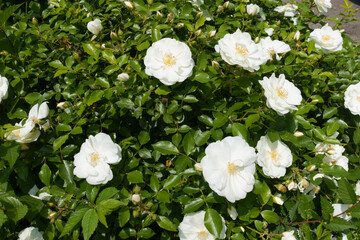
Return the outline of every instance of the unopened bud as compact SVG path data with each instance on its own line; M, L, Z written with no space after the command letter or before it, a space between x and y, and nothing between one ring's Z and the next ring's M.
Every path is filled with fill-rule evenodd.
M287 187L290 192L291 190L295 191L296 190L298 186L297 185L294 181L291 181L287 186Z
M225 8L227 8L229 5L229 1L228 1L224 3L223 6Z
M163 14L159 11L156 12L156 16L159 20L160 19L163 17Z
M66 109L69 105L65 102L61 102L57 104L57 108L64 109Z
M283 193L287 192L287 188L282 184L276 184L275 187L280 191Z
M198 29L195 33L196 36L199 36L201 33L202 32L200 28L199 31Z
M273 202L279 205L283 205L284 201L279 197L275 196L273 196Z
M74 59L78 60L80 58L79 54L75 52L74 54L73 52L73 55Z
M245 231L244 227L240 226L240 230L243 232L245 232Z
M306 167L307 171L311 172L315 170L316 169L316 165L310 165Z
M152 202L148 202L146 205L147 208L151 208L153 205L153 203Z
M296 137L300 137L304 136L304 133L300 132L301 131L296 131L293 135Z
M147 1L150 6L153 2L153 0L147 0Z
M135 7L135 6L132 2L128 1L125 1L124 3L126 7L130 9L134 9Z
M223 12L224 8L221 4L220 6L218 6L217 12L219 13Z
M204 12L199 11L201 12L197 12L196 17L198 18L202 17L203 13Z
M141 201L141 196L138 194L133 194L131 198L131 200L133 203L134 204L139 204Z
M200 163L196 163L194 166L194 169L197 171L202 172L203 169L202 168Z
M211 30L210 32L209 30L208 36L211 37L215 36L216 32L216 30Z
M238 216L238 215L237 211L235 207L232 206L227 209L227 210L230 217L234 220L236 220Z
M138 212L140 211L135 210L134 209L132 213L134 218L138 217L140 213Z
M268 222L264 221L262 223L263 228L266 229L268 225Z
M276 25L280 25L281 23L281 21L279 19L276 23Z
M157 220L157 214L154 214L151 216L153 220Z
M119 36L123 35L123 31L120 29L119 28L117 35L118 33L118 37Z
M344 29L339 30L340 33L342 33L346 30Z
M255 43L258 43L260 41L259 37L256 37L255 39Z
M48 216L49 219L54 219L56 217L57 213L53 211L54 212L51 212Z
M173 13L169 13L167 16L167 20L165 21L172 22L174 20L175 16Z
M124 82L128 80L129 80L129 75L126 73L122 73L117 76L117 80L123 81Z
M184 27L184 23L179 23L178 22L177 27L180 28Z
M134 191L136 194L140 193L141 190L141 186L140 188L137 184L134 189Z
M219 63L217 61L213 60L212 61L212 67L217 68L215 69L219 68Z
M320 101L317 99L315 99L310 102L312 103L318 103Z
M116 33L115 32L111 32L110 34L110 38L113 40L116 40L118 37Z
M298 30L295 34L293 39L296 41L298 41L300 38L300 33Z
M305 178L302 178L299 184L300 185L303 187L304 187L305 190L308 186L309 187L310 184L309 183Z
M38 20L34 17L32 18L32 22L35 26L36 25L38 24Z

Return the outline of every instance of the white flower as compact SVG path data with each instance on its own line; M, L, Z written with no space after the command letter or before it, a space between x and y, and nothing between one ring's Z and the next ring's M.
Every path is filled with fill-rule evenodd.
M339 30L334 30L329 26L325 25L320 29L316 29L310 33L309 40L314 40L315 42L315 47L322 50L325 53L329 53L338 51L342 50L343 40L343 39Z
M37 199L49 201L52 196L52 195L45 192L38 193L40 194L37 197L36 194L37 194L39 189L38 188L35 184L29 191L28 194L32 197Z
M273 196L273 202L279 205L283 205L284 201L279 197L277 196Z
M124 3L126 7L130 9L134 9L135 7L135 6L132 2L128 1L125 1Z
M258 5L254 4L249 4L246 6L247 12L250 16L253 16L259 13L260 11L260 7Z
M251 72L259 70L260 66L266 63L267 59L262 49L261 45L255 43L251 38L250 34L246 32L242 32L238 29L235 33L231 34L226 34L223 38L219 40L218 45L215 46L215 50L220 53L221 56L224 61L231 65L239 65L245 69Z
M273 28L265 28L264 31L269 35L267 36L271 36L273 34L274 30Z
M336 144L318 143L315 148L316 154L323 154L326 156L323 158L323 162L329 165L338 165L342 167L347 171L348 171L348 161L349 161L347 157L342 155L345 150L343 146ZM337 133L333 135L330 137L335 137L339 134Z
M339 214L345 211L349 208L349 205L347 204L332 204L332 206L334 209L333 216L339 215ZM345 219L347 221L351 220L352 217L351 216L346 214L347 213L344 213L337 217L339 217Z
M300 33L301 32L297 31L294 36L293 38L296 42L297 41L300 39Z
M296 190L298 187L298 185L293 181L291 181L287 186L288 190L291 191L291 190L296 191Z
M98 19L93 20L95 21L90 21L87 25L87 29L92 33L95 35L97 35L101 32L102 28L101 21Z
M315 3L319 12L327 12L329 8L331 8L332 7L331 0L314 0Z
M215 143L211 143L205 150L205 155L202 160L201 163L205 180L209 183L210 188L218 194L218 195L226 197L228 201L233 202L240 199L244 199L248 192L252 191L255 180L254 176L255 170L255 161L257 157L254 148L250 147L244 139L238 136L234 137L229 136L220 141L216 141Z
M128 80L129 80L129 75L126 73L122 73L117 76L117 80L123 81L124 82Z
M289 52L291 50L289 45L281 41L277 40L271 40L271 38L269 37L264 38L266 39L262 39L261 38L260 43L264 51L264 53L267 58L268 59L272 60L274 55L276 58L276 60L280 60L281 58L278 54Z
M215 238L207 229L204 224L205 211L199 211L201 212L186 214L184 217L178 228L179 230L179 234L180 240L191 240L195 239L206 240L215 240ZM225 232L227 228L226 228L224 219L222 217L222 222L223 228L221 233L220 234L220 239L224 239L226 236Z
M360 196L360 180L358 180L356 184L356 188L355 192L357 196Z
M21 127L19 128L10 132L10 134L5 138L10 141L15 141L21 143L30 143L36 141L40 135L40 130L29 124L17 123L16 122L15 126Z
M360 115L360 81L359 83L350 85L346 90L344 96L344 106L351 111L352 114L356 115Z
M228 213L230 217L234 220L236 220L238 216L238 214L236 208L233 206L231 206L227 208Z
M99 133L94 136L91 135L81 146L80 152L74 156L74 166L75 164L74 173L78 178L86 178L88 183L94 185L101 184L105 184L113 178L113 175L109 165L107 164L116 164L120 162L121 158L121 150L120 146L116 144L111 140L110 136L104 133Z
M131 198L132 202L135 204L137 204L141 202L141 196L138 194L133 194Z
M2 100L2 99L6 99L8 95L8 89L9 83L7 78L0 75L0 104Z
M195 64L191 56L191 52L189 47L185 43L169 38L164 38L152 44L152 45L147 51L144 61L145 67L146 67L145 72L147 75L157 77L164 85L172 85L178 82L183 82L184 80L192 75L192 70Z
M294 230L290 230L292 231L287 231L282 233L282 237L281 240L296 240L296 239L294 235Z
M285 74L280 74L278 79L275 75L275 73L273 73L270 78L265 77L258 82L261 84L265 91L264 93L267 99L266 104L268 107L273 109L280 115L286 114L291 110L297 110L296 105L300 104L302 100L301 92L293 83L285 79Z
M19 233L18 238L18 240L42 240L44 239L42 235L39 231L38 228L33 227L29 227L24 229Z
M291 166L293 158L290 149L284 143L279 140L273 142L266 136L262 136L258 142L256 147L258 152L258 157L256 161L258 165L262 167L264 174L272 178L279 178L285 175L287 167Z
M318 178L322 178L326 176L324 173L319 173L313 176L313 181L314 181Z
M294 17L296 15L298 7L296 4L287 3L286 5L279 6L274 9L274 11L281 13L284 13L284 16L289 17Z
M59 108L63 110L69 107L68 103L64 102L60 102L57 104L57 108Z
M40 128L40 129L46 126L48 123L46 120L45 123L42 119L46 118L48 116L49 112L49 108L46 102L43 102L40 106L37 104L34 105L30 110L28 115L28 119L26 121L25 125L28 125L32 127L33 128L38 124Z

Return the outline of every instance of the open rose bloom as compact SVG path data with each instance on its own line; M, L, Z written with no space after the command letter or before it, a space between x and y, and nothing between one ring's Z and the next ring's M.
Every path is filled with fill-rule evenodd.
M241 136L231 137L229 136L220 141L216 141L215 143L211 143L205 150L205 155L201 161L201 165L203 170L204 179L209 183L210 188L218 194L218 195L226 197L228 201L233 202L245 198L248 192L252 191L255 180L254 176L255 170L255 162L257 157L254 148L250 147L246 141Z
M291 166L293 158L289 147L279 140L273 142L266 136L262 136L258 142L257 145L258 156L257 161L258 165L262 167L265 175L274 178L279 178L285 175L286 171L286 168Z
M42 235L39 231L38 228L33 227L29 227L24 229L19 233L18 238L18 240L44 240L43 236Z
M309 40L314 40L315 42L315 47L322 50L325 53L329 53L338 51L342 50L343 40L343 39L339 30L334 30L329 26L326 25L319 29L316 29L310 33Z
M110 137L110 136L104 133L99 133L94 136L90 136L81 146L80 152L74 156L74 175L80 178L85 178L88 183L92 185L105 184L113 178L113 174L109 165L110 164L115 164L119 163L122 158L121 155L121 150L120 146L114 143Z
M205 211L201 211L199 212L186 214L183 219L179 226L179 234L180 240L193 240L197 239L202 240L214 240L216 239L207 229L204 224ZM226 236L225 232L226 232L225 220L222 217L222 222L223 228L221 233L220 234L220 239L224 239Z
M265 91L264 93L267 99L266 104L268 107L274 109L279 115L283 115L287 113L291 110L297 110L296 105L300 105L302 98L300 90L291 82L285 79L285 74L280 74L278 79L275 75L275 73L273 73L270 78L265 77L261 80L259 82Z
M351 111L352 114L356 115L360 115L360 83L355 84L351 85L346 89L344 96L344 106Z
M327 12L328 10L328 9L332 8L332 5L331 0L314 0L314 1L319 12Z
M87 29L92 33L95 35L97 35L101 32L102 28L101 21L98 19L93 20L95 21L90 21L87 25Z
M153 45L147 49L146 55L144 59L144 63L146 68L145 73L150 76L153 76L160 80L163 84L168 85L172 85L178 82L182 82L186 79L192 75L192 70L195 64L191 56L191 52L189 47L185 43L169 38L164 38L152 44Z
M218 45L215 46L215 50L220 53L221 56L224 61L231 65L238 65L251 72L254 72L255 70L259 70L260 66L266 63L268 59L263 50L260 44L256 44L251 38L250 34L246 32L242 32L238 29L235 33L231 34L226 34L223 38L219 40Z
M261 38L260 43L263 49L264 53L267 58L267 59L272 60L275 58L276 60L280 60L281 58L282 57L278 55L281 54L289 52L291 50L289 45L281 41L277 40L271 40L271 38L269 37L264 38L266 39L262 39Z

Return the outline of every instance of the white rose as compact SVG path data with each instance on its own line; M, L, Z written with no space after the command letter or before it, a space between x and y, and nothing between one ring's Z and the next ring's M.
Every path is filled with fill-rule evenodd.
M337 165L343 167L347 172L348 170L348 165L349 159L345 156L342 155L345 150L343 146L336 144L318 143L315 148L316 154L324 154L325 156L323 159L323 163L325 163L329 165ZM331 137L335 137L339 134L338 133L334 135Z
M28 119L26 121L25 125L28 125L32 127L33 128L38 124L41 130L41 128L42 128L48 124L48 121L41 120L47 117L49 113L49 108L46 102L43 102L39 107L39 104L35 104L30 110L28 115Z
M293 38L296 42L297 41L300 39L300 33L301 32L297 31L294 36Z
M9 84L8 79L6 77L2 77L0 74L0 104L2 100L7 98L8 94L8 90Z
M178 82L183 82L184 80L192 75L192 70L195 64L191 56L191 52L189 47L185 43L169 38L164 38L152 44L152 45L147 51L144 60L145 68L146 66L145 72L147 75L157 77L164 85L172 85Z
M231 65L239 65L250 72L254 72L255 70L259 70L260 66L266 63L267 59L262 49L261 45L255 43L251 38L250 34L246 32L242 32L238 29L235 33L231 34L226 34L223 38L219 40L218 45L215 46L215 50L220 53L221 56L224 61Z
M281 73L277 79L274 72L270 78L265 77L258 82L261 84L265 91L264 93L267 99L266 104L268 107L273 109L280 115L286 114L291 110L297 110L296 105L300 104L302 100L301 92L293 83L285 79L285 75Z
M357 196L360 196L360 180L358 180L356 184L356 188L355 192Z
M319 12L327 12L329 8L332 8L331 0L314 0L315 3Z
M267 36L271 36L273 34L274 30L273 28L265 28L264 31L269 35Z
M329 53L338 51L342 50L343 40L343 39L339 30L334 30L329 26L325 25L320 29L316 29L310 33L309 40L314 40L315 42L315 47L322 50L325 53Z
M254 148L250 147L244 139L238 136L234 137L229 136L220 141L216 141L215 143L211 143L205 150L205 155L201 161L201 165L203 170L204 179L209 183L210 188L218 194L218 195L226 197L228 201L233 202L240 199L244 199L248 192L252 191L255 180L254 176L255 170L255 161L257 157Z
M289 17L294 17L297 13L298 6L295 4L288 3L285 5L279 6L274 9L274 11L281 13L284 13L284 16Z
M207 229L204 224L205 211L201 211L194 213L186 214L183 219L178 228L179 230L179 234L180 240L200 239L209 240L215 240L215 236L212 235ZM219 239L224 239L226 236L226 230L227 228L225 224L225 220L221 217L222 218L222 222L223 228L221 233Z
M261 38L260 43L264 51L264 53L268 59L272 60L274 55L276 58L276 60L280 60L281 58L278 54L289 52L291 50L289 45L281 41L277 40L271 40L271 38L269 37L264 38L266 39L262 39Z
M344 106L351 111L352 114L356 115L360 115L360 81L359 83L351 85L346 89L344 96Z
M287 231L282 233L282 237L281 240L296 240L296 239L294 235L294 230L290 230L292 231Z
M92 33L95 35L97 35L101 32L102 28L101 21L98 19L93 20L95 21L90 21L87 25L87 29Z
M332 206L334 209L333 216L335 216L345 211L349 208L349 205L347 204L332 204ZM351 216L346 214L346 213L339 215L338 217L345 219L347 221L351 220L352 218Z
M10 134L5 138L10 141L15 141L21 143L29 143L37 141L37 140L40 135L40 130L29 124L24 124L20 122L21 123L17 123L14 125L19 127L21 128L11 131Z
M131 198L132 202L135 204L137 204L141 202L141 196L138 194L133 194Z
M42 240L44 239L42 235L39 231L38 228L33 227L29 227L24 229L19 233L18 238L18 240Z
M116 144L111 140L110 136L104 133L99 133L94 136L91 135L81 146L80 152L74 156L74 173L77 177L82 178L86 178L87 183L94 185L101 184L105 184L113 178L113 175L111 170L109 164L116 164L120 162L121 158L121 150L120 146Z
M258 152L257 156L258 156L256 161L258 165L262 167L264 174L272 178L279 178L285 175L287 167L291 166L293 158L290 149L284 143L279 140L273 142L266 136L262 136L258 142L256 147Z
M246 8L247 9L247 13L251 16L253 16L259 13L260 11L260 7L258 5L254 4L248 4Z

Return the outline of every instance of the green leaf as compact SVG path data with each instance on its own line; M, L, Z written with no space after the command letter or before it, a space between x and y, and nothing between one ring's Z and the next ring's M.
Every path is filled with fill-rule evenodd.
M96 78L96 83L102 87L105 88L109 88L110 86L110 84L107 78L103 77L100 77Z
M86 240L90 239L91 236L94 232L98 224L98 217L96 211L93 209L89 209L84 215L82 221L82 226L84 239Z
M340 177L345 177L349 174L348 173L343 167L336 165L329 166L327 164L323 166L323 168L322 172L327 175L329 176Z
M256 180L254 187L254 188L253 192L258 195L260 196L260 201L263 206L268 202L271 197L272 196L271 191L269 187L264 180L264 182L263 182Z
M151 38L152 42L155 42L161 39L161 33L159 29L155 28L153 28L152 31Z
M213 126L215 128L219 128L226 124L228 121L229 120L228 116L224 115L220 115L218 116L214 119Z
M40 93L36 92L34 92L27 94L25 97L25 101L30 104L32 105L39 100L42 96Z
M53 60L55 61L49 62L49 65L53 67L58 69L62 69L67 68L60 62L62 61L57 60Z
M279 216L274 212L269 210L265 210L261 212L262 217L268 222L271 223L277 223L279 220Z
M186 134L183 140L183 144L182 142L183 148L184 150L187 155L188 155L194 150L195 146L195 141L193 136L191 132L190 132Z
M337 114L337 108L335 107L330 107L326 109L325 109L323 113L323 118L326 119L330 118L336 114Z
M195 26L195 30L196 30L202 26L203 26L206 20L206 17L201 17L196 21Z
M116 209L122 205L122 202L118 200L112 199L108 199L100 202L100 203L96 205L103 210L105 216L109 214Z
M344 219L337 217L338 218L334 218L330 223L323 225L329 230L339 232L348 229L357 229L357 228L353 223L349 222Z
M109 187L101 191L97 199L96 200L96 204L97 204L103 201L113 197L115 195L120 191L118 190L114 187Z
M247 135L248 133L247 127L243 124L239 123L233 123L232 128L232 132L233 136L241 136L245 139L247 139Z
M327 135L330 136L334 134L339 128L340 127L338 121L333 121L335 122L331 122L327 127Z
M210 131L206 131L202 132L201 130L197 130L196 132L195 130L194 137L195 143L197 146L201 146L207 142L210 137L211 133Z
M155 235L155 233L152 229L148 228L142 228L138 233L138 237L141 239L146 239L150 238Z
M102 53L103 58L105 58L110 64L114 64L118 63L116 61L116 59L114 55L111 50L103 50Z
M130 212L128 208L121 208L118 213L119 213L119 223L120 227L122 227L129 221L130 217Z
M360 217L360 205L358 205L352 208L348 211L351 215L352 217L357 218L359 219Z
M167 217L163 216L158 216L158 217L157 221L156 221L159 226L160 227L166 230L171 231L175 231L176 233L177 229L175 226Z
M64 135L62 136L61 136L56 139L55 140L53 143L53 150L54 152L58 150L66 141L68 139L68 135Z
M80 222L84 215L89 209L89 207L87 206L80 208L76 210L76 211L71 214L63 229L62 234L61 232L60 238L64 236L68 233L70 233L79 222Z
M246 119L245 124L246 128L249 128L252 124L256 122L260 119L260 115L258 114L253 114L249 115Z
M96 90L92 92L87 99L86 102L87 105L90 106L94 103L101 100L104 94L104 91L102 90Z
M179 175L171 175L164 181L163 188L166 189L170 189L180 183L181 179L181 176Z
M159 191L160 185L159 187L159 182L158 178L154 175L152 175L150 179L150 185L151 189L155 192Z
M157 95L168 95L171 91L172 90L168 87L164 85L162 85L156 89L155 92Z
M1 228L3 224L7 221L7 218L3 210L0 209L0 228Z
M11 142L6 142L0 145L0 156L8 162L10 166L12 169L16 161L19 156L21 149L21 145L18 143L13 141Z
M355 132L354 130L353 139L354 142L357 146L360 142L360 129L358 128L356 128Z
M196 72L195 75L194 80L195 80L201 83L206 83L210 81L210 77L207 73L203 72Z
M88 53L88 54L97 58L100 52L100 50L99 50L91 43L83 43L82 45L86 53Z
M39 177L42 182L43 183L47 186L51 185L50 184L51 175L51 171L47 164L45 163L44 163L41 168L40 172L39 173Z
M65 61L65 65L69 68L71 68L75 61L75 60L73 56L68 56Z
M319 196L322 198L320 198L321 206L321 211L322 215L325 220L329 220L332 216L334 210L332 206L331 202L330 202L325 198L323 196Z
M176 146L172 143L168 141L159 141L158 143L152 144L153 148L158 151L162 154L165 155L178 154L179 152Z
M204 203L204 202L203 198L194 198L196 199L192 199L186 204L185 204L183 212L184 214L194 212L200 208Z
M209 208L205 211L204 224L208 231L217 238L219 238L221 233L223 229L223 224L222 219L218 212L216 210Z
M17 4L19 5L13 5L9 7L4 10L1 10L0 13L0 26L4 27L6 23L6 22L9 18L22 4Z
M308 42L307 45L307 53L310 54L315 48L315 42L316 41L312 40Z
M355 203L357 198L356 197L354 190L350 183L344 178L341 178L338 182L338 190L339 196L345 204L351 204Z
M17 198L10 196L8 197L6 197L0 198L1 201L4 202L7 217L9 218L16 223L23 218L24 218L28 210L27 206L22 204Z
M141 131L138 136L138 139L141 145L143 145L150 141L150 135L149 133L145 131Z
M142 42L139 46L138 44L137 49L139 51L142 51L149 48L150 47L150 43L147 41Z
M106 67L103 71L103 73L108 74L106 75L110 75L119 70L121 68L117 65L110 65Z
M127 174L127 178L129 182L134 183L142 183L143 181L143 176L142 172L141 172L137 170L130 172Z
M67 184L72 183L73 183L73 171L74 167L72 162L64 160L63 162L64 163L59 166L59 174L60 176Z

